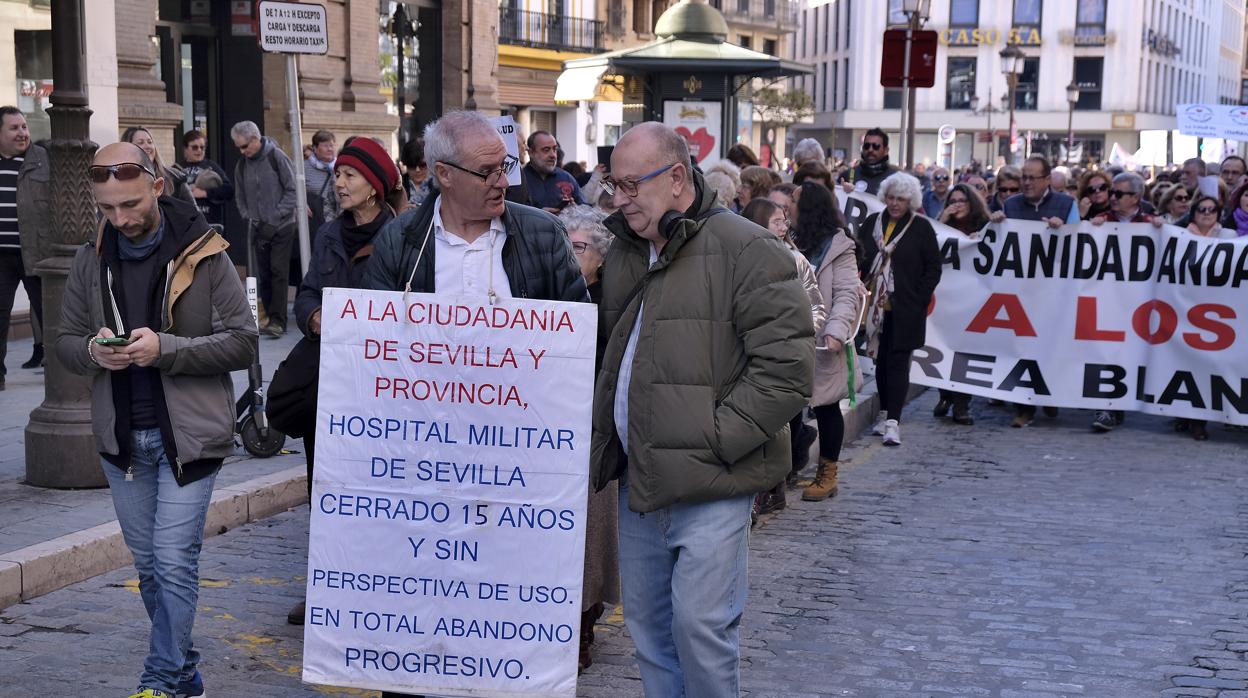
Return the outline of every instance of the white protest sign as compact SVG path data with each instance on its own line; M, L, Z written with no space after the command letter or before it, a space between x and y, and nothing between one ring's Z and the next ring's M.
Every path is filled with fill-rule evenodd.
M518 127L512 115L504 115L491 119L504 141L508 154L519 162L519 150ZM508 186L517 186L521 185L521 168L517 165L508 176Z
M576 686L596 331L595 305L506 298L491 306L484 297L333 289L324 291L315 473L311 509L303 678L310 683L443 696L574 696Z
M1243 371L1248 323L1243 301L1248 284L1248 237L1233 239L1201 238L1173 226L1154 227L1146 223L1093 225L1087 222L1050 229L1044 222L1011 220L989 226L973 239L948 226L932 221L942 256L942 274L927 321L926 346L914 352L912 383L1025 404L1122 410L1248 425L1248 380ZM858 230L866 216L884 208L874 196L836 192L852 230Z
M1248 106L1235 105L1191 103L1176 105L1176 117L1178 129L1184 135L1199 137L1214 137L1241 141L1248 140Z
M264 0L259 4L259 31L261 49L267 52L294 54L327 54L328 47L326 8L322 5Z

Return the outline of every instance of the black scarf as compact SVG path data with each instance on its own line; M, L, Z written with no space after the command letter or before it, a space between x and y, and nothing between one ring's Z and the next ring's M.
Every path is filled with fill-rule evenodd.
M348 260L353 259L362 248L371 242L381 227L393 217L387 206L383 206L381 210L373 220L363 225L358 225L350 212L343 212L342 217L342 236L345 250Z
M873 177L882 174L887 171L889 164L889 158L886 156L873 165L863 160L861 161L859 167L862 174L867 177Z

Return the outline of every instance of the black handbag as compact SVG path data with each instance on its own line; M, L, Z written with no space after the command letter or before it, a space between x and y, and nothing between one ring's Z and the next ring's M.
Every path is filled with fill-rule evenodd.
M266 409L271 424L289 436L300 438L314 432L317 407L317 394L319 381L320 343L304 337L292 349L278 367L268 387Z

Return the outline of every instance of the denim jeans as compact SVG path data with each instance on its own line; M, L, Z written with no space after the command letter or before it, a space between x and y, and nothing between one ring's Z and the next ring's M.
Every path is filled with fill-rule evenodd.
M753 495L693 504L676 504L642 515L628 509L628 485L622 482L619 494L619 554L625 622L635 646L645 695L651 698L731 698L739 695L739 629L747 594L748 536Z
M133 479L127 482L125 472L107 462L103 463L124 539L134 558L134 564L139 576L140 593L151 624L149 651L139 685L173 694L179 682L193 678L200 656L192 647L191 634L196 612L198 591L198 563L207 511L216 473L184 486L178 486L158 429L131 431Z

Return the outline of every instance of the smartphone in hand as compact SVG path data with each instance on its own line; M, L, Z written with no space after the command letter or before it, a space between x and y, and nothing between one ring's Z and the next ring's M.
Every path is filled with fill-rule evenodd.
M110 346L127 345L133 343L136 339L126 335L110 337L103 337L97 336L94 340L96 344Z

